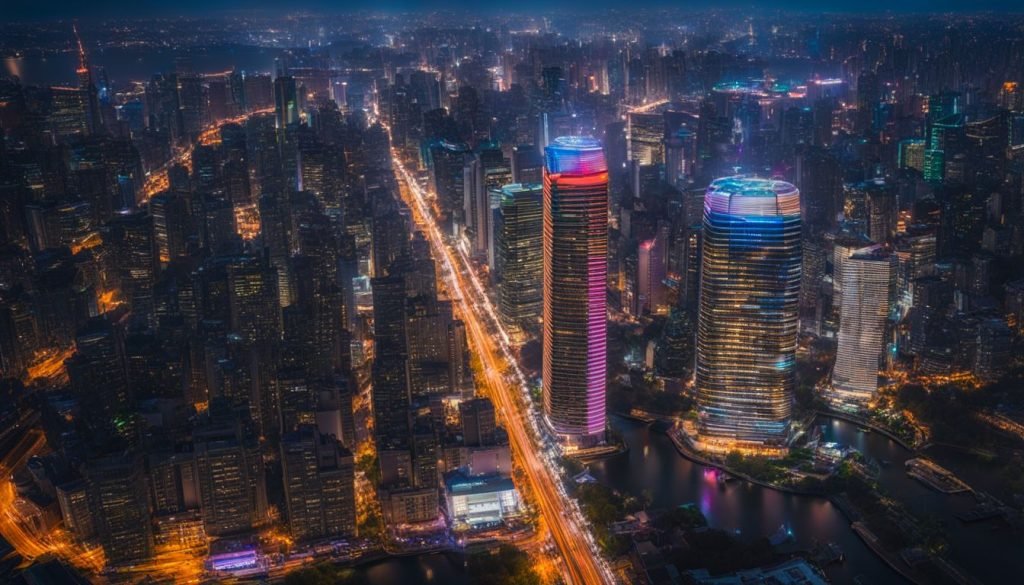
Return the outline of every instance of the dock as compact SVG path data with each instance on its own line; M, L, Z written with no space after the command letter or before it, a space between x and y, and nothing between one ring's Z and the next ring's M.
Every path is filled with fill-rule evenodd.
M942 493L951 494L970 492L972 488L950 471L929 460L921 458L916 458L905 461L906 472L909 476L920 481L929 487Z

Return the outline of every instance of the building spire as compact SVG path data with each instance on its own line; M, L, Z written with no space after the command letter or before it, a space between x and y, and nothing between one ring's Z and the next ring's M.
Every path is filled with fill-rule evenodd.
M87 56L79 33L77 27L77 23L73 23L73 31L77 45L79 60L79 67L77 71L79 74L86 73L89 71Z

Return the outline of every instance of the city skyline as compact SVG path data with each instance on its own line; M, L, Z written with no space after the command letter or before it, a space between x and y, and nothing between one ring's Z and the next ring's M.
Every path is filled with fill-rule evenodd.
M186 2L178 4L15 5L0 28L0 579L14 583L217 582L550 585L777 582L817 585L1004 583L1024 571L1024 396L1024 17L1002 2L884 5L782 1L758 6L579 3L506 5L307 3Z

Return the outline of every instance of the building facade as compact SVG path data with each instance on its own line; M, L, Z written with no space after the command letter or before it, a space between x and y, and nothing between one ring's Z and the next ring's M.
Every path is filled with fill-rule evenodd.
M545 150L543 233L544 282L543 389L545 413L555 433L575 444L592 444L602 440L606 422L606 358L607 354L606 313L608 175L603 150L595 139L582 137L563 137L554 140Z
M746 443L783 444L788 436L792 404L802 258L800 192L788 182L742 177L730 177L714 181L707 190L704 209L702 269L697 340L696 379L700 434L709 448Z

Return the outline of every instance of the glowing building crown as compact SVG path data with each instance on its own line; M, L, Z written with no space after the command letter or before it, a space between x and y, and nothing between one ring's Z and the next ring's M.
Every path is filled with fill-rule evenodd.
M602 147L599 141L591 137L581 136L566 136L557 138L550 143L545 149L545 165L548 172L577 176L588 175L608 171Z

